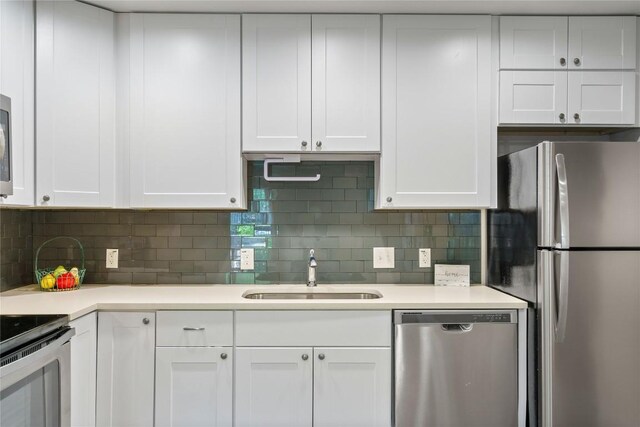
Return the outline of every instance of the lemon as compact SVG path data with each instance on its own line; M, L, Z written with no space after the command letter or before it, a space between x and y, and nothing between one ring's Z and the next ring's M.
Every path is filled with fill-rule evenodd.
M40 284L41 288L45 289L49 289L53 288L56 282L56 281L55 277L51 274L47 274L41 279Z

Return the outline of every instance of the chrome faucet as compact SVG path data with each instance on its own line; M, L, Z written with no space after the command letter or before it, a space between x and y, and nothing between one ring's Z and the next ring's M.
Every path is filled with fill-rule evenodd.
M308 277L307 286L309 287L313 287L317 285L316 280L316 273L317 263L316 259L314 255L314 251L315 250L311 249L309 254L308 269Z

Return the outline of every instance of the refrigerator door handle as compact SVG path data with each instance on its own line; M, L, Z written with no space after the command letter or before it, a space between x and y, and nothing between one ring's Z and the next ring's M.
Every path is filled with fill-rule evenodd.
M556 248L563 249L570 249L569 214L568 184L566 170L565 160L563 154L556 154L555 158L556 164L556 169L558 185L559 210L560 218L560 243L556 242Z
M568 308L569 280L569 261L570 253L567 251L559 251L555 253L560 256L559 284L557 294L557 319L555 327L555 341L559 343L564 342L566 331Z

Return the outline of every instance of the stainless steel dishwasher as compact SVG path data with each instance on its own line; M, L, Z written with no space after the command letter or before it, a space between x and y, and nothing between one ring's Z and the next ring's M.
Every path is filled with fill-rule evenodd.
M395 427L513 427L518 425L517 311L480 311L394 311L395 337Z

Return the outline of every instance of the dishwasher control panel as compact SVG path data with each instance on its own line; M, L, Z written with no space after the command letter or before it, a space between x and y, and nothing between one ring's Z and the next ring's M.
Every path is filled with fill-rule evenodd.
M517 323L516 311L459 311L455 312L451 311L445 311L441 312L433 311L396 311L394 318L396 324L425 323L441 324L464 323Z

